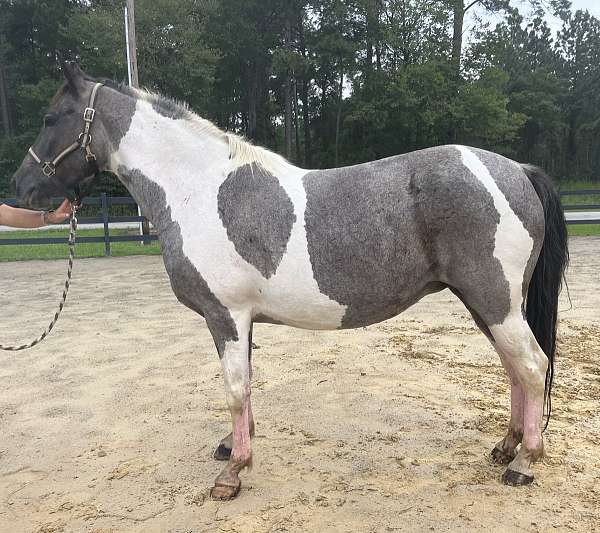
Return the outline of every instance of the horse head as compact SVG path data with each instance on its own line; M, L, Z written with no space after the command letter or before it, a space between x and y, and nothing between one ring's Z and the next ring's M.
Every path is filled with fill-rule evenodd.
M52 196L63 196L74 200L78 195L79 189L92 180L101 169L105 168L109 157L108 138L99 113L97 118L95 107L99 90L102 85L85 74L76 63L64 63L63 68L66 81L55 95L44 118L42 128L37 138L14 176L18 199L25 206L39 208L48 206Z

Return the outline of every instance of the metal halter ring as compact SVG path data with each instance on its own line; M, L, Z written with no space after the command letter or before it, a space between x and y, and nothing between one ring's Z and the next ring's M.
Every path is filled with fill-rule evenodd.
M79 135L78 139L80 142L82 148L84 148L90 144L92 143L92 135L89 133L85 133L83 132ZM84 138L84 140L82 143L82 138Z
M56 174L56 170L54 164L51 162L46 162L42 165L41 169L44 175L49 178Z

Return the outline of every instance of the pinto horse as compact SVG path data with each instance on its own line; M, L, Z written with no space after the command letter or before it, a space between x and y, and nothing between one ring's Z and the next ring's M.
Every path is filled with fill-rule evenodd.
M214 499L233 499L242 485L238 474L251 464L251 439L255 429L250 399L252 323L268 323L327 330L362 327L394 317L426 295L448 288L462 301L498 353L511 382L511 415L506 436L492 449L493 460L508 465L502 481L514 486L533 482L531 463L543 456L542 423L545 402L549 402L555 346L558 296L568 257L566 226L559 199L550 179L539 170L480 149L461 146L441 146L351 167L311 171L298 168L279 156L220 129L169 98L87 77L75 63L64 65L66 81L51 103L42 131L15 175L18 196L26 206L47 206L51 196L66 195L101 171L113 171L128 189L158 231L166 270L178 301L204 316L222 364L227 401L232 417L232 431L218 446L213 457L228 461L211 490Z

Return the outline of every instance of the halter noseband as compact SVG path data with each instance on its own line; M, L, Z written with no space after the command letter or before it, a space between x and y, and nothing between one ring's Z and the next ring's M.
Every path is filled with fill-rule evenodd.
M79 148L85 149L85 157L87 162L95 167L95 174L98 170L96 160L96 156L91 150L90 146L92 141L92 137L90 133L91 126L94 120L96 112L94 105L98 89L104 84L100 83L96 83L93 88L89 101L88 107L84 110L83 117L85 124L83 132L80 133L78 140L66 148L61 152L51 161L42 162L41 158L36 154L32 147L29 148L29 153L33 158L41 167L43 174L49 178L55 175L58 164L70 154Z

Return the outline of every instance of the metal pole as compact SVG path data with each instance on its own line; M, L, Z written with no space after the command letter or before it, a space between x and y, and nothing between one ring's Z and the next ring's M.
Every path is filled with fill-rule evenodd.
M127 60L128 78L128 82L129 86L132 86L132 77L131 64L130 49L129 32L128 11L128 7L125 5L124 14L125 35L126 41L126 52Z
M139 82L137 60L137 51L135 25L135 0L127 0L124 13L125 15L125 27L127 55L128 73L128 82L131 87L139 88ZM150 234L149 224L146 219L140 222L140 235L144 236ZM138 216L143 216L139 205L137 206ZM143 240L141 245L149 244L149 241Z
M134 0L126 0L125 17L128 64L129 84L135 88L139 88L139 83L137 61L135 23L135 4Z

